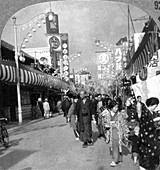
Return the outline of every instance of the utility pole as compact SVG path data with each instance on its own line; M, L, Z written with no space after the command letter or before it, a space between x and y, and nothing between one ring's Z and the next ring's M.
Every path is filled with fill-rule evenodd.
M129 4L128 7L128 50L130 47L130 13Z
M20 77L19 68L18 53L18 43L17 34L17 30L16 17L13 17L14 25L13 24L14 28L14 32L15 46L15 56L16 72L16 81L17 91L17 95L18 111L18 117L19 125L23 124L22 123L22 111L21 100L20 85Z

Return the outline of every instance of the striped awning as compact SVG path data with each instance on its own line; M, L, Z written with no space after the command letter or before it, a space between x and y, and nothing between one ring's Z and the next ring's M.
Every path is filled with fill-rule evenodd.
M149 24L146 31L145 30L145 34L137 50L133 55L127 67L126 68L126 77L129 78L134 74L138 74L143 68L143 67L147 66L147 65L151 60L154 54L159 48L159 39L158 34L159 30L157 25L156 24L153 19L152 19Z
M27 66L21 65L20 66L20 80L21 84L36 86L41 86L48 87L56 89L67 89L69 88L69 84L63 81L62 80L47 74L41 72L33 69L33 68ZM12 83L16 83L16 70L15 63L13 62L6 61L0 60L0 80L3 81Z

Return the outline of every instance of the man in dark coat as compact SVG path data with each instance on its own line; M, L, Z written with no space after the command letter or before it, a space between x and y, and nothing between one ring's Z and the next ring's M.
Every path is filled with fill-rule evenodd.
M91 102L87 97L87 95L85 91L81 91L80 94L80 98L77 103L75 109L75 113L77 114L79 125L80 135L82 135L83 141L84 142L82 147L85 148L89 145L93 145L93 143L91 139L91 134L90 134L92 126L91 128L91 120L92 116L91 111Z

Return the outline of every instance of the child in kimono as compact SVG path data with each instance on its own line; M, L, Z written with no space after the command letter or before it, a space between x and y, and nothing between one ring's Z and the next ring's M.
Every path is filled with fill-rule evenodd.
M128 127L130 131L129 133L128 140L131 141L131 149L132 157L134 164L136 164L138 160L139 152L139 148L138 150L139 146L139 136L138 138L139 134L139 123L137 121L133 120L130 120L132 121L128 123Z

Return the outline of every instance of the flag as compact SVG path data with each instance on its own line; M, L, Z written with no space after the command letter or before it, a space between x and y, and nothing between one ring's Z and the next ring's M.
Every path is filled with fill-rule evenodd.
M123 37L125 38L121 38L116 44L118 47L118 45L122 45L123 42L127 42L127 37Z
M145 33L134 33L134 48L136 49L134 49L136 52L143 38Z

